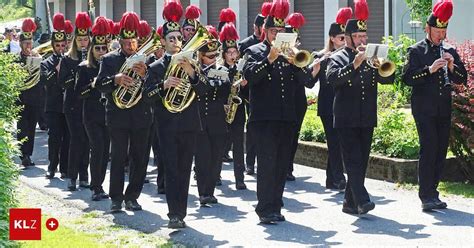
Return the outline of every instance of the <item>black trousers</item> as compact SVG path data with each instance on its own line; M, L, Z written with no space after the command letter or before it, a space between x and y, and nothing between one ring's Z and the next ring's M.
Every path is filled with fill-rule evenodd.
M447 152L450 130L450 117L437 117L418 115L414 117L416 124L419 137L420 151L418 168L419 192L419 197L423 202L427 200L439 198L439 193L437 189L444 167L445 160Z
M152 128L150 132L151 133L149 142L150 142L151 149L147 149L149 150L153 149L154 160L154 164L155 166L156 164L158 173L157 178L157 185L158 189L165 189L165 167L163 161L162 156L160 153L160 147L157 126L158 125L156 121L153 122Z
M46 91L45 87L42 87L41 91L40 100L40 104L38 110L38 123L40 127L47 127L47 120L46 115L44 110L45 108L46 99L45 97Z
M252 130L249 126L249 124L247 121L247 126L246 131L247 129L246 140L246 165L248 169L252 169L253 170L255 169L256 155L256 147L254 143L255 136L252 132ZM247 114L248 117L250 112L250 107L248 103L246 101L245 105Z
M368 128L336 128L340 140L344 164L347 172L348 178L345 191L345 203L351 207L356 207L370 201L369 195L364 185L366 172L370 153L374 127Z
M189 189L190 177L191 169L195 152L196 132L178 132L172 127L159 127L158 130L160 145L162 148L163 161L165 166L166 197L169 211L167 216L170 218L177 217L183 219L187 213L187 201Z
M48 156L50 163L48 167L48 171L52 172L56 171L59 163L59 169L61 173L67 173L68 165L69 141L69 131L67 125L65 116L63 113L53 112L46 112L46 116L48 123L49 130L48 133Z
M198 190L199 196L213 196L217 179L218 179L221 170L222 158L224 153L227 135L224 133L211 134L208 129L198 132L196 140L196 152L195 156L196 174Z
M343 164L341 148L340 142L336 130L333 126L333 116L332 115L328 116L320 116L322 122L326 137L328 149L328 156L326 172L326 186L340 181L345 179L343 172Z
M280 213L283 205L282 197L289 167L289 162L291 158L291 147L287 145L292 143L294 137L295 123L291 122L271 121L260 121L250 123L250 127L255 135L255 143L257 151L257 155L259 164L257 178L257 195L258 203L256 207L256 213L260 216L267 216L274 213Z
M307 106L306 99L303 103L305 104L297 104L296 111L296 117L297 119L296 126L294 134L293 142L291 146L292 149L289 167L289 173L293 172L294 168L294 158L298 147L298 143L300 134L300 132L307 108Z
M110 147L110 141L109 134L107 128L104 123L94 122L85 122L84 125L87 135L89 139L89 143L91 151L90 154L90 171L91 181L90 186L92 190L99 189L101 188L105 178L106 173Z
M17 123L17 128L19 131L17 135L17 140L20 141L26 138L28 138L21 144L20 148L22 156L31 156L33 152L35 135L35 131L36 125L38 121L39 115L39 107L26 104L23 108L19 114L20 117Z
M244 158L244 141L245 115L245 110L243 106L239 106L235 117L233 122L229 125L228 142L228 147L232 146L233 153L234 175L236 181L243 182L244 180L244 173L245 169Z
M68 158L68 178L72 180L77 180L78 176L80 181L88 181L89 150L90 151L88 138L81 117L82 113L65 113L66 120L70 134L70 138Z
M148 143L150 128L141 128L137 129L129 128L121 128L109 127L109 132L111 143L111 156L110 185L109 194L112 200L117 201L126 200L136 200L141 193L146 175L147 165L146 158ZM133 162L130 163L129 174L129 183L124 193L123 194L124 184L124 168L127 163L127 158L129 155Z

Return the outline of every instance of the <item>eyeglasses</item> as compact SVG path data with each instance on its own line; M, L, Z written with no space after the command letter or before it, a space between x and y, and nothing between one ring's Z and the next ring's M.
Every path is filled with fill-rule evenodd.
M225 54L230 55L236 55L240 52L236 51L229 51L229 50L225 52Z
M176 40L181 41L183 40L183 37L180 35L176 36L170 36L166 37L167 40L171 42L172 41Z
M185 31L190 32L196 32L196 29L192 28L184 28Z
M209 54L211 55L204 54L204 57L206 57L210 59L213 59L217 57L217 54Z
M108 47L106 46L102 46L96 45L95 47L94 45L94 50L97 51L107 51L108 49Z
M286 31L283 29L271 28L273 29L269 29L269 32L274 35L276 35L278 33Z
M352 35L353 38L360 39L366 39L369 37L366 35Z
M55 44L54 47L59 48L63 48L67 46L64 44Z

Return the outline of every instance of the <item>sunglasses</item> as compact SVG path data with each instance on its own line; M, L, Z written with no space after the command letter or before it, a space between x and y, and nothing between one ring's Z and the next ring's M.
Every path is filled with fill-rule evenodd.
M59 48L63 48L67 46L64 44L55 44L54 47Z
M94 46L94 50L97 51L107 51L108 49L108 47L106 46Z
M269 32L274 35L276 35L277 34L286 31L283 29L269 29Z
M344 41L345 39L345 37L343 36L339 37L338 36L339 41Z
M213 59L217 57L217 54L209 54L211 55L204 54L204 57L206 57L210 59Z
M179 40L177 41L182 41L183 39L183 37L181 36L169 36L166 38L168 41Z
M185 31L190 32L194 32L197 31L193 28L184 28Z

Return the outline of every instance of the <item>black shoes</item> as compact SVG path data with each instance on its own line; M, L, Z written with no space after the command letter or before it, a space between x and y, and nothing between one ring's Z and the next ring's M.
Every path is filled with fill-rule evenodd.
M346 184L346 180L342 180L336 183L332 182L326 182L326 188L332 190L337 190L341 191L345 190Z
M131 211L138 211L142 210L142 206L136 201L138 200L127 200L125 203L125 209Z
M230 155L226 153L223 157L223 162L233 162L233 158L231 157L230 156Z
M442 201L438 198L435 198L434 201L436 205L437 209L446 209L447 207L447 203Z
M51 171L47 171L45 175L45 178L48 179L53 179L55 175L55 172Z
M239 190L243 190L247 189L247 188L246 184L242 181L237 181L236 184L236 189Z
M157 191L158 194L165 194L166 192L165 193L165 188L158 188Z
M358 206L357 208L358 214L365 214L370 211L374 209L375 208L375 204L372 202L368 202Z
M63 179L67 178L67 174L65 173L61 173L60 178Z
M295 181L296 178L295 177L292 173L293 172L289 172L287 175L286 180L289 181Z
M287 220L286 219L283 215L279 213L275 213L274 215L273 213L274 221L282 222Z
M112 213L120 212L122 209L122 201L112 200L111 207L110 209Z
M31 160L30 156L26 155L22 156L21 157L21 163L25 168L30 166L34 166L35 165Z
M91 199L94 201L100 201L102 199L108 199L109 197L110 196L106 193L105 192L102 187L99 188L91 189L92 193Z
M175 229L185 228L186 226L185 221L177 217L173 217L169 220L168 227L168 228Z
M79 187L84 188L89 188L90 186L88 182L89 181L79 181Z
M343 204L342 212L349 214L358 214L358 212L357 208L348 206L349 205Z
M199 198L200 204L201 206L205 206L209 204L217 204L218 202L217 198L216 198L213 196L200 196Z
M246 172L247 175L254 175L255 174L255 170L254 167L247 167Z
M71 191L75 191L77 190L76 185L76 180L68 180L67 187L68 190Z
M268 215L270 216L260 216L259 218L260 224L275 224L276 220L274 216L272 215Z
M447 207L447 203L443 202L437 198L433 199L431 199L426 201L422 203L422 211L431 211L435 209L446 209Z

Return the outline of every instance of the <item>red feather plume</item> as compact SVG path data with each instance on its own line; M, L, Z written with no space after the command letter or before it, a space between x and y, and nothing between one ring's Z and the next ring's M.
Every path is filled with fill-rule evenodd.
M433 9L433 15L437 17L440 21L446 22L451 18L453 11L453 4L451 0L438 0Z
M65 20L64 25L64 29L65 33L69 34L73 33L74 29L74 28L71 21L69 20Z
M185 18L188 19L198 19L202 13L200 8L197 6L193 4L190 4L186 9L185 14Z
M28 18L23 21L22 26L21 28L22 32L32 32L36 31L37 26L36 25L33 19L29 18Z
M163 37L163 26L161 25L157 27L156 33L161 37Z
M237 40L239 39L239 35L238 34L235 26L232 22L228 22L223 26L219 35L219 38L221 42L225 41L226 40Z
M235 23L236 21L236 15L234 11L230 8L225 8L220 11L219 20L221 22L230 22Z
M355 15L357 20L362 20L366 21L368 19L369 15L369 9L366 0L356 0L354 1L355 11Z
M120 22L120 26L122 29L129 30L135 30L139 29L140 26L139 19L138 15L134 12L128 12L124 13Z
M295 12L290 15L287 20L287 24L294 28L299 29L305 24L305 19L303 15L301 13Z
M215 27L211 25L209 25L205 26L205 27L210 34L216 39L220 38L219 37L219 36Z
M272 3L270 2L263 2L261 8L261 15L265 17L267 17L269 14L272 7Z
M351 8L349 7L345 7L340 9L339 10L336 17L336 23L344 25L347 23L347 20L351 19L353 13Z
M110 32L111 34L114 27L114 23L112 19L106 19L108 23Z
M120 33L120 29L121 27L119 22L114 22L114 25L111 32L112 35L119 35Z
M61 13L56 13L53 18L53 28L58 31L63 31L65 28L65 19L63 14Z
M146 20L141 20L140 22L140 26L138 30L138 35L140 38L144 38L148 36L151 32L151 28Z
M105 17L101 16L100 16L96 18L94 26L92 28L92 32L93 36L104 36L110 33L111 32L110 25L108 21Z
M177 22L180 20L183 14L183 11L182 6L179 0L166 0L165 3L165 5L163 11L163 18L168 21Z
M92 22L87 12L79 12L76 14L75 25L77 29L88 29L92 27Z
M288 16L289 10L289 4L288 0L274 0L270 11L270 15L280 19L284 19Z

